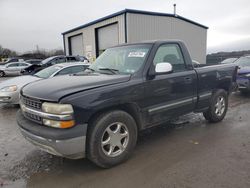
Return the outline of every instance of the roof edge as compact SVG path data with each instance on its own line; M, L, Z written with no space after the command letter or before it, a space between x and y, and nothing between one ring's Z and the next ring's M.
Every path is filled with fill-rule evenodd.
M206 29L210 28L206 26L199 23L186 18L176 14L175 16L175 14L165 13L157 12L145 11L141 10L129 9L125 9L126 12L131 13L148 15L157 16L163 16L172 17L180 19L184 21L186 21L193 24L203 28Z
M111 18L124 14L126 11L126 9L123 10L115 13L114 13L98 19L85 24L74 28L66 31L61 34L64 35L71 32L76 31L76 30L84 28L97 23Z
M124 9L124 10L111 14L93 21L88 23L74 28L66 31L61 34L64 35L77 30L84 28L102 21L115 17L121 15L125 13L129 13L140 14L156 16L162 16L173 17L190 23L203 28L206 29L210 28L206 26L199 23L186 18L178 15L166 13L155 12L139 10L131 9Z

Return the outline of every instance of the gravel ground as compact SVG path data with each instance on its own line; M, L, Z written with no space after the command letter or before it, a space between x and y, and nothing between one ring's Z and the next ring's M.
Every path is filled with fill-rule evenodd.
M18 106L4 105L0 105L0 187L82 187L162 187L213 188L215 187L250 188L250 118L249 114L250 100L250 96L243 96L238 93L234 93L230 98L230 107L227 115L224 121L216 124L210 124L206 122L201 114L190 114L182 117L177 121L170 124L147 130L140 134L136 149L132 157L125 163L111 169L105 170L98 168L86 159L80 160L70 160L59 157L53 156L37 149L29 143L21 136L15 121L15 116Z

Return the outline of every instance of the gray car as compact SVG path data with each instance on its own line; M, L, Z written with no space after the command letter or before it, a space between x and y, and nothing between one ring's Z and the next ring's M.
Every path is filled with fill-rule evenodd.
M0 83L0 103L19 104L19 93L21 88L26 85L32 82L39 81L37 80L45 79L57 76L71 74L77 73L85 70L89 65L90 64L84 64L81 62L77 63L68 63L58 64L47 68L40 71L33 75L29 75L21 76L14 78L1 82Z
M24 62L12 62L14 63L10 63L0 66L0 77L3 77L9 75L20 75L21 70L22 70L30 66L31 64Z

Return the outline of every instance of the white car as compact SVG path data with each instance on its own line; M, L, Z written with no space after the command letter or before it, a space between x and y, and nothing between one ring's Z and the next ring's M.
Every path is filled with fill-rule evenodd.
M8 63L4 65L0 66L0 77L3 77L9 75L20 75L21 70L22 70L30 66L31 66L31 64L24 62L15 62L11 63Z
M85 70L89 65L90 64L85 64L81 62L77 63L66 63L54 65L40 71L33 75L27 75L21 76L14 78L1 82L0 83L0 103L19 104L19 97L20 89L24 86L32 82L39 81L37 80L45 79L57 76L71 74L77 73Z

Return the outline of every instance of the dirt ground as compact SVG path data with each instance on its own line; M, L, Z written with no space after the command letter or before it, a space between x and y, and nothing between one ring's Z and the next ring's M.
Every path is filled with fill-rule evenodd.
M100 187L104 188L119 187L140 187L195 188L212 188L216 187L237 188L250 188L250 117L249 113L250 105L250 96L244 96L239 93L233 93L230 98L230 108L224 121L216 124L210 124L206 122L201 114L191 114L181 117L180 121L167 125L162 126L145 131L140 134L137 146L133 155L127 162L111 169L105 170L98 168L86 159L78 160L70 160L59 157L53 156L37 149L23 138L18 129L15 118L16 112L20 107L8 105L0 105L0 187L58 187L62 188L67 187Z

